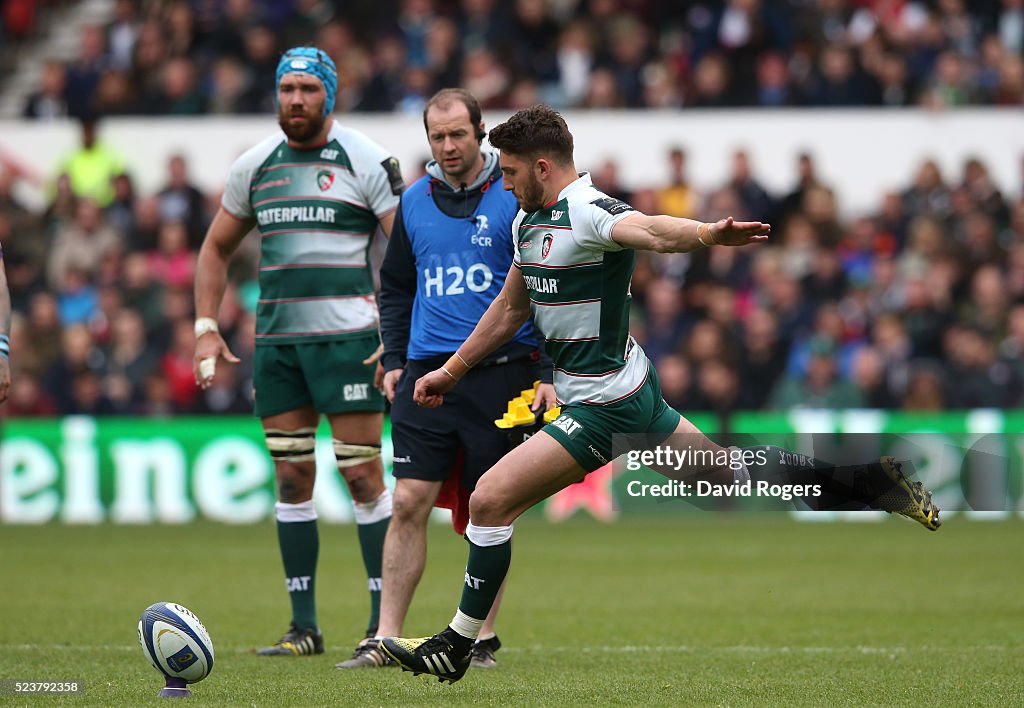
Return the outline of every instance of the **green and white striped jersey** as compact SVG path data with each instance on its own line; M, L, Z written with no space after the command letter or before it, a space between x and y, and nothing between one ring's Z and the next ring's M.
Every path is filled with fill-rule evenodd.
M546 349L554 363L554 385L560 403L608 404L623 399L638 390L647 378L648 360L641 347L629 336L630 282L634 264L634 252L612 241L611 232L613 225L634 211L630 206L595 189L588 174L583 174L560 193L556 202L530 214L520 211L511 228L517 243L514 264L521 269L529 296L534 321L547 340Z
M397 160L364 135L334 122L324 145L307 149L290 148L283 131L271 136L243 154L230 168L222 204L226 211L242 219L255 218L262 243L259 274L260 296L257 312L256 344L286 344L343 339L377 330L379 321L369 260L369 246L380 219L397 208L402 186Z

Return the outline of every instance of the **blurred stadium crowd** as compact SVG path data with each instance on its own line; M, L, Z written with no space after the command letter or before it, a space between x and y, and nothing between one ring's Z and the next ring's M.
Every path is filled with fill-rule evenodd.
M343 110L420 112L426 99L442 86L461 86L472 90L485 108L517 108L542 102L561 108L791 106L1023 105L1024 101L1024 0L514 0L382 0L354 2L324 0L116 0L112 22L82 28L78 56L68 62L48 61L38 91L27 99L23 115L33 118L94 114L235 114L272 110L274 69L281 50L313 39L334 58L340 70L338 107ZM3 35L12 42L30 40L39 8L61 3L56 0L7 0L4 4Z
M11 332L13 391L6 408L9 415L249 413L258 245L249 238L233 267L220 325L242 365L219 367L214 387L202 393L193 384L192 284L197 249L221 196L196 189L183 156L170 159L161 191L139 195L117 152L126 147L95 142L91 118L107 115L273 113L273 71L281 49L312 37L335 57L340 69L339 110L420 112L424 101L440 86L461 85L473 91L487 107L513 107L544 101L560 107L1019 105L1024 101L1024 0L820 0L692 2L661 0L411 0L345 3L321 0L117 1L111 25L84 27L76 60L48 63L39 90L24 106L27 118L84 117L81 147L67 158L42 213L25 208L14 195L18 172L0 167L0 233L15 312ZM773 245L668 256L641 254L634 279L634 332L657 365L665 397L681 411L865 406L919 410L1024 405L1024 189L1002 195L981 160L967 160L954 175L927 160L902 192L881 195L873 212L846 218L833 190L816 175L813 154L796 155L800 180L785 194L767 192L745 152L732 154L732 177L723 185L693 185L683 145L665 154L673 179L629 192L619 183L615 161L590 166L596 185L643 211L709 220L725 214L773 222ZM36 12L61 3L8 0L3 7L5 43L30 41Z
M672 180L630 192L620 185L614 160L592 167L597 185L641 210L709 220L723 214L770 220L775 225L773 245L669 255L640 254L633 282L633 331L657 365L666 399L680 410L787 409L793 407L876 407L917 411L1024 404L1024 191L1002 195L982 162L968 159L959 174L942 174L935 161L926 161L903 191L882 195L874 212L843 219L833 190L818 178L812 154L797 156L800 179L787 194L771 194L758 182L757 169L743 150L733 154L729 181L700 192L689 180L683 147L666 153ZM219 367L214 387L201 393L193 381L192 285L197 249L221 195L203 193L190 182L187 162L179 155L168 160L164 187L154 194L136 194L113 149L93 140L87 123L81 148L69 156L44 214L19 206L9 170L0 176L0 230L14 309L11 336L14 382L7 410L11 415L94 414L248 413L251 409L251 371L257 284L257 239L248 239L234 265L219 322L242 365Z

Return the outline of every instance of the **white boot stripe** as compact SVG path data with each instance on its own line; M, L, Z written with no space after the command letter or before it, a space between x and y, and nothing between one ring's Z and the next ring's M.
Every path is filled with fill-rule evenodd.
M456 670L452 664L446 654L442 654L439 655L446 665L449 671L453 672Z
M424 655L423 660L427 667L429 672L434 674L438 674L438 670L434 665L432 661L432 657L430 656Z

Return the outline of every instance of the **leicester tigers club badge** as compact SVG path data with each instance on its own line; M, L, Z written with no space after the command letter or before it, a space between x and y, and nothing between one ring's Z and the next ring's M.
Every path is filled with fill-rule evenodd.
M316 176L317 184L321 192L326 192L333 184L335 177L332 171L324 169L318 172Z
M553 235L549 233L544 235L542 243L542 259L546 259L550 251L553 240Z

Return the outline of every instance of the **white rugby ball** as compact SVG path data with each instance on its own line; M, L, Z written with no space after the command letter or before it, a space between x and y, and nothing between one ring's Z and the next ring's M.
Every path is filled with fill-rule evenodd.
M195 614L180 604L169 602L159 602L150 606L143 612L138 625L139 640L144 654L151 664L166 676L183 679L186 683L196 683L209 675L214 663L214 648L209 633Z

